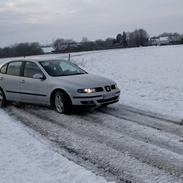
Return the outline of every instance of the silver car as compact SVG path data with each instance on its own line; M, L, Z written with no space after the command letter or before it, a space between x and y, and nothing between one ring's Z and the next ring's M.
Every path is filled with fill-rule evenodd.
M97 106L106 105L118 102L120 95L120 91L114 81L98 76L88 73L69 61L61 60L20 60L15 61L11 61L1 62L0 67L0 107L4 107L7 101L13 101L26 103L39 104L47 105L52 106L57 110L57 112L66 114L71 111L72 106L97 107Z

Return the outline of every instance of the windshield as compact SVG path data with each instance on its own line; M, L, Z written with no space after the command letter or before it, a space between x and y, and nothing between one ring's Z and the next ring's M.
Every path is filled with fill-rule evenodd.
M65 76L76 75L87 74L87 72L86 72L80 68L76 65L68 61L41 61L40 63L47 73L51 76L57 77L60 76Z

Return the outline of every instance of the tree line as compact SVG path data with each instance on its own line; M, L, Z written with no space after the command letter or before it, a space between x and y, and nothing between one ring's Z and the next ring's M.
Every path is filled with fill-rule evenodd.
M108 38L104 40L100 39L99 39L95 41L90 41L85 37L83 38L81 42L77 43L73 40L57 39L54 43L53 45L56 53L62 52L83 51L99 50L106 49L124 48L133 47L146 46L148 45L149 37L148 33L143 29L138 29L132 32L124 32L117 35L116 38Z
M53 53L60 53L75 52L84 51L101 50L108 49L123 48L140 47L145 46L160 45L161 41L161 37L166 38L169 40L164 39L164 44L161 45L174 44L183 44L183 35L176 33L165 33L161 34L158 36L150 37L146 30L142 29L137 29L131 32L127 32L123 31L122 33L118 33L115 38L99 39L95 41L91 41L86 37L85 37L79 42L73 41L75 40L59 39L56 40L51 44L54 49ZM11 46L3 48L0 48L0 58L11 57L25 56L38 55L44 54L43 48L39 43L35 42L33 43L23 43L15 44Z
M33 43L21 43L13 45L8 47L2 48L0 48L0 58L14 57L25 56L38 55L43 54L43 51L39 43L35 42Z
M123 34L118 34L116 37L116 43L120 46L125 47L123 48L129 47L133 47L148 46L149 40L149 36L147 32L143 29L138 29L132 32L123 32Z
M86 38L87 37L83 38L81 42L77 43L73 40L58 39L54 42L53 46L55 51L53 52L58 53L80 51L87 51L98 50L107 49L124 48L139 47L157 45L161 45L161 39L159 38L165 37L168 39L165 44L165 40L162 44L162 45L175 44L183 44L183 35L176 33L165 33L161 34L158 36L154 37L150 37L146 30L142 29L137 29L131 32L124 32L117 34L115 38L108 38L104 40L100 39L99 39L95 41L90 41Z

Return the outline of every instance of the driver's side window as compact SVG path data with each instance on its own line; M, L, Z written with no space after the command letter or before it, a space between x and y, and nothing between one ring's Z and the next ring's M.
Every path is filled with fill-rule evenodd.
M24 69L24 77L33 78L34 78L35 73L36 74L40 74L43 75L42 71L40 69L35 63L31 62L26 62Z

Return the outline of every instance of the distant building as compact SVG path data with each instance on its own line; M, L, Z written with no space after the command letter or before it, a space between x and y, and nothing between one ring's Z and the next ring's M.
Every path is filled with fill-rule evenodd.
M172 34L168 34L169 33L156 37L151 37L149 41L150 41L149 44L152 45L156 45L154 46L161 45L159 46L164 45L168 45L177 44L181 44L182 36L176 33Z
M77 49L80 44L75 42L76 41L70 40L58 39L54 44L56 51L63 52L71 50L73 50Z
M150 45L155 46L159 45L159 37L151 37L149 41L151 42L149 43Z
M170 38L167 36L162 36L158 37L151 37L150 40L150 45L158 46L159 44L159 46L164 45L169 45L170 43Z
M169 39L172 45L173 44L179 43L180 44L182 40L182 36L178 34L174 34L174 35L169 36Z
M51 45L47 46L43 46L41 47L44 53L44 54L48 54L53 52L54 50L53 46L49 46Z
M164 36L166 37L160 37L159 40L159 45L169 45L170 44L170 40L168 36Z

